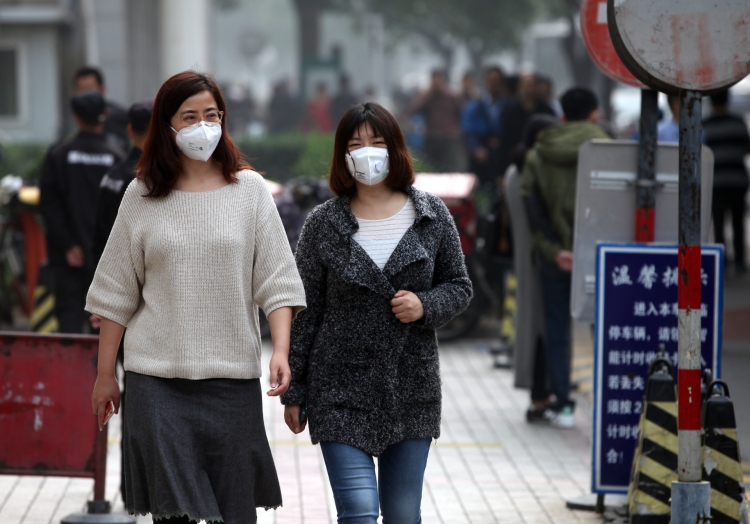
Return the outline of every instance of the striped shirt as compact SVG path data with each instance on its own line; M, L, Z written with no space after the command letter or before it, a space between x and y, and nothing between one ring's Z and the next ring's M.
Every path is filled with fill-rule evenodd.
M416 217L414 205L410 197L399 213L386 219L378 220L372 220L357 218L359 229L352 237L367 253L377 266L382 270L404 234L414 222Z

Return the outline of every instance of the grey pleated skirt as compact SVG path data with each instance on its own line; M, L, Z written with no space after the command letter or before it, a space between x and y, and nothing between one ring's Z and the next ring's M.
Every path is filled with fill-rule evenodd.
M264 428L260 380L211 379L205 380L167 379L127 371L127 405L124 411L123 444L124 491L125 505L130 514L151 514L155 520L186 516L195 521L222 522L229 524L251 524L257 522L256 507L275 508L283 504L276 470Z

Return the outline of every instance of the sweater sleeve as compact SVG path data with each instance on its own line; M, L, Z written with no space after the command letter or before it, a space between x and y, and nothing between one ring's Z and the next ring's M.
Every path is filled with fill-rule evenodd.
M128 189L96 270L95 275L87 296L86 310L97 316L111 320L126 327L140 304L142 287L145 281L145 272L144 251L133 230L133 223L141 197L137 188L137 183L133 182Z
M257 175L260 182L257 186L258 196L256 211L256 225L252 281L253 300L267 315L276 309L283 307L293 307L293 318L306 307L304 290L284 228L270 193L261 177Z
M424 317L416 324L429 329L435 329L447 323L467 307L473 295L472 283L468 275L459 235L452 217L443 203L438 201L440 208L438 219L446 222L446 232L443 236L435 261L432 289L415 293L422 302L424 310Z
M289 389L281 398L282 404L289 405L304 404L306 400L307 384L307 376L309 355L324 315L326 300L326 290L327 270L317 254L316 235L314 231L316 218L314 210L307 220L302 230L295 255L301 278L303 283L307 301L307 308L297 316L292 325L290 354L289 359L292 374L292 378Z

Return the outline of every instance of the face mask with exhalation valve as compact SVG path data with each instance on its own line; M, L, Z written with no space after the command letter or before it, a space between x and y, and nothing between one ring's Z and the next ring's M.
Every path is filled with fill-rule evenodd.
M389 169L389 159L388 150L384 148L372 147L365 147L346 153L346 159L347 164L350 174L358 181L367 185L375 185L383 181L387 176Z
M189 158L207 162L215 150L218 144L222 134L221 123L215 123L202 121L186 127L178 131L171 127L176 134L176 143L179 149Z

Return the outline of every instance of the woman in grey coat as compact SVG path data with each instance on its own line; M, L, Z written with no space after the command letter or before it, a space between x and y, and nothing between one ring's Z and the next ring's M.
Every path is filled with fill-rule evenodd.
M436 197L413 188L414 171L405 140L394 118L378 104L369 103L351 108L342 119L337 130L329 183L337 197L314 209L306 221L296 250L296 262L305 287L307 307L293 322L290 361L293 378L283 399L286 423L295 434L303 431L309 418L311 440L321 445L336 503L339 523L376 523L380 508L384 524L421 523L420 510L422 484L430 442L440 436L441 382L435 329L465 309L473 295L457 231L447 207ZM375 476L373 456L378 457L379 479Z

